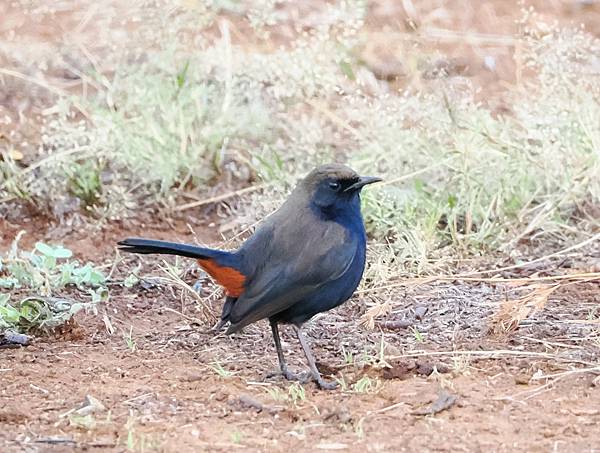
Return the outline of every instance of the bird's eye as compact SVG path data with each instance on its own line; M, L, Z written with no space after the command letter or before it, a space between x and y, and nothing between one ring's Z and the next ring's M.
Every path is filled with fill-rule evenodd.
M339 190L341 186L339 182L334 181L330 181L332 182L329 182L329 186L332 190L337 191Z

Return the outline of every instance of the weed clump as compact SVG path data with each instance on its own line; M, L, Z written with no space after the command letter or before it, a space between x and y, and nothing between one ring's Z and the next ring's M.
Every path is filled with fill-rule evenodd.
M83 265L72 259L72 251L61 246L53 246L38 242L30 253L18 249L18 237L8 254L0 258L0 288L12 292L0 295L0 331L9 330L24 332L39 332L49 331L64 324L82 309L96 311L97 304L107 299L106 278L102 272L90 263ZM58 296L65 287L74 287L86 294L89 299L85 302L78 302L72 299ZM11 302L11 294L23 296L15 302Z

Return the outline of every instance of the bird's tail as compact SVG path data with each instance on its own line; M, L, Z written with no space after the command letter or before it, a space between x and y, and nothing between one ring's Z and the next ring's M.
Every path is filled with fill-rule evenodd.
M139 238L128 238L118 242L119 249L128 252L142 254L162 254L175 255L199 259L213 259L228 253L223 251L206 248L188 244L184 244L165 241Z
M176 243L164 241L139 238L129 238L118 242L119 249L128 252L143 254L165 254L182 256L196 259L201 267L218 283L225 288L228 296L235 298L241 295L245 287L246 280L239 254L225 251L201 247L193 245ZM226 307L232 305L225 303Z

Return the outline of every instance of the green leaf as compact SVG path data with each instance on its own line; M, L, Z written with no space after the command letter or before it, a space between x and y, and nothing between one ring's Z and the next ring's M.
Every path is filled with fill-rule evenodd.
M458 198L456 195L452 194L448 196L447 202L449 207L452 208L456 207L456 206L458 202Z
M7 327L15 327L18 322L20 317L20 313L18 310L8 303L10 295L6 294L2 294L0 297L0 325Z
M38 241L35 245L36 250L37 250L45 256L59 259L64 258L68 258L72 257L72 252L68 249L61 246L52 247L46 244Z
M89 289L88 291L90 295L92 300L91 302L92 304L96 304L100 302L104 302L108 300L108 298L109 294L107 289L105 288L100 288L96 290Z
M422 179L416 178L415 177L414 184L415 191L420 192L418 193L424 192L424 185L425 185Z
M74 426L88 430L95 428L96 424L96 420L92 414L81 415L73 413L68 416L69 422L72 426Z
M24 252L15 248L9 258L2 260L0 287L10 289L23 287L34 294L13 305L8 304L9 296L4 294L0 295L0 329L10 328L22 332L44 329L52 329L65 323L81 309L91 310L97 315L97 304L108 299L108 290L104 285L106 281L105 275L91 263L81 266L76 260L63 262L57 266L57 259L67 259L72 256L72 252L61 246L51 246L39 241L32 252ZM69 284L75 284L79 287L86 285L97 289L88 291L92 302L78 302L53 296L53 293Z
M52 247L44 243L38 242L35 245L35 249L37 250L44 255L49 256L53 256L54 251Z
M0 288L11 289L15 288L19 286L19 282L16 278L12 277L6 277L4 278L0 278Z
M343 74L347 76L352 81L356 80L356 76L354 72L351 64L347 61L341 61L340 64L340 69L342 70Z
M187 61L183 69L178 73L176 77L177 85L178 89L182 88L186 80L186 76L189 68L190 63L191 62Z
M73 283L74 278L74 274L76 270L76 262L67 262L59 266L60 274L61 272L59 283L60 286L63 287L68 284Z
M102 272L93 267L92 263L88 263L84 266L79 268L75 268L73 271L73 283L77 284L78 286L82 285L95 286L100 286L104 284L106 280L106 278Z
M139 282L139 278L133 273L130 273L126 278L123 283L126 288L130 288L137 284Z
M35 324L38 320L42 320L45 318L50 317L50 312L46 306L43 300L33 297L24 300L20 304L20 317L27 321L28 323Z

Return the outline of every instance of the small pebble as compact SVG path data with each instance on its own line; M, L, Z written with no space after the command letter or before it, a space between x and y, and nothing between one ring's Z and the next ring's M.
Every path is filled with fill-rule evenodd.
M514 379L516 384L521 385L528 385L530 381L530 376L526 374L519 374L514 377Z
M428 307L424 306L417 306L415 309L415 318L418 320L422 320L428 310Z

